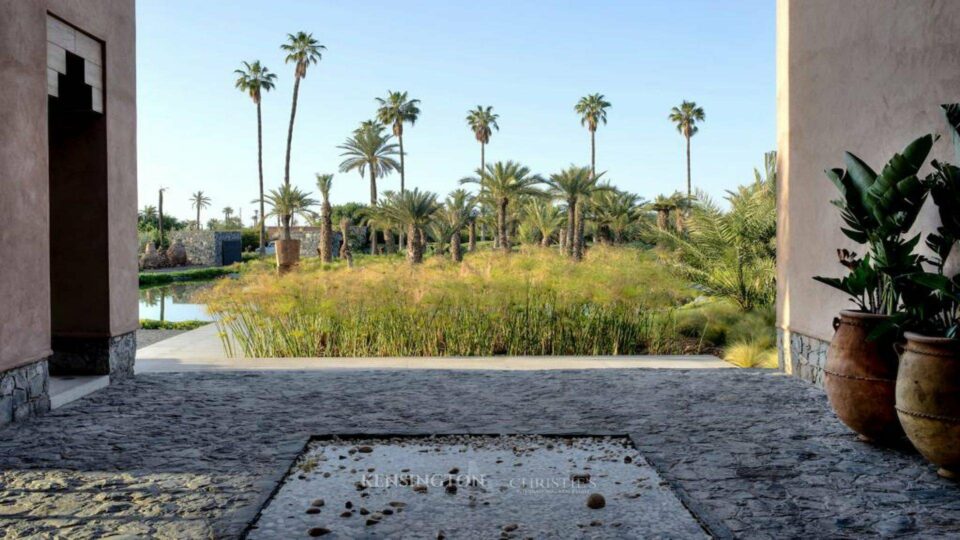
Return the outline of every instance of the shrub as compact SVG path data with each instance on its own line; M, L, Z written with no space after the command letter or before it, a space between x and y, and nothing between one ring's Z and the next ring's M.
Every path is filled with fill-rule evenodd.
M213 279L236 273L242 269L239 263L224 267L201 268L172 272L141 272L139 275L139 287L143 288L163 285L175 282L205 280Z
M140 328L146 330L162 329L165 330L192 330L211 323L208 321L200 321L196 320L184 321L163 321L151 319L140 319Z

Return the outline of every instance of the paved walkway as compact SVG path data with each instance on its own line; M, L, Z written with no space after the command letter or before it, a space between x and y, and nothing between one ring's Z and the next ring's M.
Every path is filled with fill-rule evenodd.
M138 374L168 372L235 370L254 371L302 370L380 370L403 369L520 370L618 369L641 368L674 369L731 369L735 366L709 355L621 356L550 356L436 357L288 358L244 358L238 346L234 346L235 359L227 356L216 324L211 324L147 345L137 351L136 370Z
M107 388L45 416L0 430L0 537L60 535L74 539L99 538L109 533L177 538L234 537L242 531L311 435L334 433L626 433L701 519L715 530L753 538L806 538L874 536L955 537L960 533L960 491L914 453L879 449L857 441L832 415L821 391L803 382L775 373L747 370L606 370L566 371L357 371L153 373Z

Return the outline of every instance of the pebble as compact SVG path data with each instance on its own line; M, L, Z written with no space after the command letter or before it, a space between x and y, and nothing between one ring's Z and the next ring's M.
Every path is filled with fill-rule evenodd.
M348 510L349 511L345 511L340 514L340 517L347 518L352 517L353 513L352 512Z
M589 508L594 509L600 509L605 507L605 499L602 494L597 493L593 493L588 496L586 503Z
M356 449L361 453L372 453L374 449L370 446L361 446Z
M321 509L316 507L310 507L304 512L307 514L317 514L321 513Z
M413 491L419 493L427 493L428 489L426 485L420 484L416 484L418 485L413 486Z
M514 523L506 525L501 528L505 532L511 532L519 528L519 524Z
M316 499L311 502L311 506L316 507L321 507L325 506L325 502L324 499L318 499L320 498Z
M312 537L316 537L323 536L329 534L332 530L322 527L313 527L307 530L308 535Z
M572 481L585 484L590 482L591 476L589 473L582 473L578 474L575 474L571 476Z

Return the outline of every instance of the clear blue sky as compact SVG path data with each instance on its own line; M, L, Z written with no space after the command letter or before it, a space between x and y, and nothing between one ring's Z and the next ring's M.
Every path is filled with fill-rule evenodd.
M689 98L706 109L706 121L693 141L693 184L716 196L750 179L764 152L775 148L775 3L770 0L696 0L564 2L408 0L403 2L282 0L262 1L137 0L139 206L156 203L156 189L167 186L166 210L184 220L193 215L187 197L200 188L214 200L203 221L224 207L243 208L244 221L249 224L257 194L255 107L247 96L232 87L240 61L259 59L278 75L277 88L263 98L265 181L268 188L281 184L294 67L284 63L279 46L289 32L310 31L328 49L302 82L295 129L291 173L293 183L315 192L315 172L336 172L341 159L337 148L360 121L373 117L376 98L391 90L405 90L423 102L421 120L405 130L407 184L445 195L479 165L479 146L464 121L468 108L492 104L501 124L487 149L487 161L515 159L546 175L571 164L589 163L589 135L572 109L580 96L599 91L612 102L608 124L597 131L598 166L615 185L649 198L685 187L684 142L666 117L671 107ZM331 197L334 203L368 200L369 184L356 173L336 173ZM398 174L379 181L380 190L399 188Z

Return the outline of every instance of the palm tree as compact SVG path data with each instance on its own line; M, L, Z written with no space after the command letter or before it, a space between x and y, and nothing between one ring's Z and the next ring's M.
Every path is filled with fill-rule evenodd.
M597 192L593 198L593 214L597 227L597 238L602 241L608 234L614 243L622 243L626 234L639 217L639 210L642 205L640 199L637 195L613 189Z
M284 184L279 189L271 190L266 194L265 198L271 209L267 216L276 216L280 219L283 232L283 240L291 240L291 222L294 216L301 216L307 219L314 218L314 213L309 209L318 202L311 198L309 193L305 192L294 186Z
M513 161L506 161L487 165L486 169L480 169L476 171L477 177L465 178L461 180L461 184L473 183L479 185L481 197L486 197L494 201L497 217L497 236L499 240L499 247L505 252L510 252L511 248L507 233L507 211L510 200L526 195L543 195L535 186L545 181L539 176L531 173L529 168Z
M317 64L321 58L321 51L326 50L312 35L301 31L296 34L288 34L286 43L282 44L280 48L287 53L284 63L295 63L295 78L291 111L287 140L285 163L284 184L290 186L290 162L293 130L298 101L299 88L301 79L305 78L308 66L312 64Z
M536 198L526 203L523 209L524 217L524 222L538 232L540 236L540 245L543 247L549 247L553 234L559 230L563 225L564 219L563 213L560 208L540 198Z
M489 143L493 130L500 131L497 122L499 115L492 112L492 106L483 107L478 105L476 109L469 111L466 120L476 139L481 144L481 163L480 170L486 170L485 155L485 145Z
M349 233L351 223L350 218L342 217L339 224L341 232L341 243L339 253L339 257L342 259L346 259L350 258Z
M197 214L196 225L196 229L200 230L200 217L201 209L209 207L211 204L211 199L204 195L203 191L198 191L191 195L190 199L192 207L196 209Z
M669 197L661 194L656 197L649 207L657 213L657 228L661 231L666 231L669 223L670 213L676 209L676 199L672 196Z
M386 98L375 98L379 105L377 116L378 121L385 126L392 126L393 135L398 138L400 161L401 192L405 191L405 177L403 137L403 123L414 125L420 114L419 104L421 100L415 99L409 99L407 92L397 92L389 91Z
M703 109L697 106L695 102L684 100L679 107L673 107L669 115L669 119L676 124L677 129L680 134L684 136L686 143L687 183L687 198L693 197L691 175L691 161L690 138L700 130L696 123L705 121L705 114Z
M403 225L407 230L407 258L411 265L422 263L424 247L421 232L428 225L439 208L435 194L428 192L421 192L417 187L412 190L396 194L385 207L386 211L392 220Z
M685 219L687 214L692 207L692 199L679 192L675 192L671 197L673 201L673 207L675 211L674 218L674 229L679 234L683 233L685 229Z
M145 205L139 214L139 217L142 222L147 224L151 224L157 220L157 208L152 205Z
M275 85L276 75L270 72L268 68L262 65L259 60L252 63L243 62L243 68L235 70L237 77L235 84L236 88L247 93L256 105L257 115L257 137L258 159L259 193L259 215L263 216L265 211L264 202L264 188L263 165L261 99L263 93L272 90ZM262 257L265 252L265 221L259 221L259 252ZM199 207L197 224L199 229Z
M600 186L597 182L602 173L598 177L591 168L572 165L565 170L550 177L547 183L553 196L566 202L567 211L566 232L566 252L578 261L582 260L584 248L584 231L583 206L586 202L595 192L612 189L608 186Z
M331 216L332 210L329 200L330 190L332 186L333 174L316 174L317 187L321 194L322 199L320 215L320 255L323 262L332 262L332 220Z
M228 206L222 209L222 212L224 216L224 225L227 226L234 212L233 208Z
M611 103L605 100L602 94L596 93L581 98L575 106L575 111L581 115L581 124L587 127L591 138L591 163L590 170L592 175L596 177L595 159L596 155L595 148L595 133L600 123L607 124L607 108L611 107Z
M441 212L440 220L449 228L446 235L450 239L452 259L457 262L462 261L461 231L470 222L474 213L476 202L476 198L465 190L461 189L456 189L448 195L444 206Z
M167 188L160 188L158 192L158 221L159 243L158 249L163 249L164 240L163 219L164 221L163 208L163 195Z
M392 137L382 133L382 126L377 124L365 129L359 129L338 148L345 151L340 155L346 157L340 164L340 172L347 172L357 170L362 177L369 171L370 189L370 206L377 206L377 178L382 178L391 172L399 169L400 165L394 158L398 152L397 145L390 142ZM376 254L376 230L370 227L371 254Z

